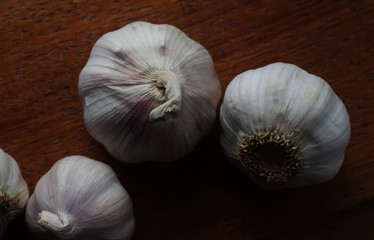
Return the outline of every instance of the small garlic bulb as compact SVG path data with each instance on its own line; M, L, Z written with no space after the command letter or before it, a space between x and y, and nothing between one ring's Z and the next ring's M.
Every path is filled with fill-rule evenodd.
M324 80L307 72L292 64L274 63L259 69L247 71L237 76L227 87L220 113L220 118L222 129L221 144L226 155L234 165L246 173L255 183L264 188L277 189L302 186L327 181L337 174L343 162L344 152L350 137L350 127L349 116L343 103Z
M26 222L31 233L39 239L55 239L104 240L124 240L131 239L135 228L135 224L133 213L132 202L129 195L120 183L114 171L106 164L81 156L70 156L57 161L53 166L38 182L34 192L31 196L26 208Z
M164 24L160 25L143 22L134 22L118 30L105 34L95 43L87 63L80 73L78 86L81 99L84 109L84 120L89 133L98 141L102 143L113 157L123 162L134 163L151 160L152 161L165 162L175 160L188 154L209 131L215 120L217 107L221 94L221 87L215 71L212 59L207 50L202 46L189 38L180 30L172 26Z
M11 156L7 154L0 148L0 240L8 225L24 208L28 200L29 196L29 192L28 187L26 181L22 178L21 172L17 163Z

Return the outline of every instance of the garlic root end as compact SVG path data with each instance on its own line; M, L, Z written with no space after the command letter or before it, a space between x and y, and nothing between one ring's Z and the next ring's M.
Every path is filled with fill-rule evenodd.
M288 135L283 135L276 131L270 131L268 132L256 133L244 139L240 146L240 150L237 156L241 163L252 175L263 178L268 183L278 183L290 181L293 178L301 171L301 159L299 155L299 146L296 145L294 139L297 135L296 131Z
M9 213L11 201L11 198L5 193L0 192L0 239L1 239L9 223Z

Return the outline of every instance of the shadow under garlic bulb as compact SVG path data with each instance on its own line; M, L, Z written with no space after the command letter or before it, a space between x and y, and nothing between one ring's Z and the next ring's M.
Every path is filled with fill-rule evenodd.
M23 178L21 172L17 163L12 157L0 149L0 239L1 239L8 225L25 207L29 197L29 193L28 186L26 182Z
M135 229L132 202L127 192L122 186L113 170L106 164L81 156L70 156L57 161L49 171L39 180L26 208L26 221L29 229L35 239L65 239L88 240L131 240Z
M227 88L221 108L220 119L222 129L221 138L221 145L225 154L234 165L248 175L255 183L264 188L273 189L300 187L306 185L325 182L335 176L341 167L344 157L344 152L348 144L350 136L350 126L349 117L344 105L331 88L324 80L303 70L295 65L282 63L275 63L258 69L246 71L234 78Z
M211 56L203 46L191 39L178 28L165 24L153 24L145 22L134 22L122 28L104 35L95 43L87 63L80 73L78 87L80 96L84 109L84 118L87 129L94 138L103 144L111 155L118 160L129 163L137 163L147 161L167 162L179 159L191 152L199 142L210 130L215 120L218 102L221 95L221 86L216 74Z

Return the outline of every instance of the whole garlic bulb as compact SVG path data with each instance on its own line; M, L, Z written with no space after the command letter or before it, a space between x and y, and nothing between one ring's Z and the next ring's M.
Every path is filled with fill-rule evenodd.
M127 192L120 183L114 171L106 164L81 156L70 156L57 161L53 166L38 182L34 192L31 196L26 208L26 222L31 233L39 239L61 239L98 240L124 240L131 239L135 228L135 224L133 213L132 202Z
M103 144L112 156L121 161L135 163L149 160L153 161L164 162L175 160L188 154L209 131L215 120L217 107L221 94L221 87L215 71L212 59L207 50L202 46L189 38L180 30L172 26L164 24L160 25L143 22L134 22L118 30L105 34L95 43L87 63L80 73L78 86L81 99L84 109L84 118L86 126L89 132L95 139Z
M28 187L26 181L22 178L21 172L17 163L12 157L0 149L0 240L10 221L12 221L24 208L28 200L29 196L29 192Z
M344 105L331 88L324 80L301 69L295 65L282 63L275 63L258 69L246 71L234 78L227 88L221 109L220 116L222 130L221 139L221 144L225 153L232 163L252 178L254 182L264 188L277 189L302 186L327 181L337 174L343 162L344 152L350 137L350 123L348 114Z

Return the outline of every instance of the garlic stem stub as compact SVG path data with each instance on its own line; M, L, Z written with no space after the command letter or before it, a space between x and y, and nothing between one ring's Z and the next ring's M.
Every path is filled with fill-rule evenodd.
M57 161L53 166L38 182L34 192L31 196L26 208L26 222L29 229L35 239L69 239L90 240L94 239L99 240L128 240L132 238L135 228L135 221L133 215L133 209L132 202L129 195L120 183L114 171L107 165L98 161L93 160L83 156L70 156Z
M248 175L255 183L264 188L273 189L291 188L325 182L337 174L343 162L345 150L351 134L349 116L343 103L334 92L327 82L316 76L308 73L295 65L283 63L274 63L258 69L247 71L235 77L230 83L226 90L220 112L221 134L221 145L225 154L234 165Z
M19 167L16 161L9 155L0 148L0 239L1 239L9 223L20 214L26 205L29 197L29 193L28 186L26 182L23 178Z
M217 76L211 56L203 46L191 39L180 30L173 26L165 24L153 24L145 22L133 22L120 29L104 34L94 45L87 63L80 73L78 87L80 96L84 109L84 120L89 133L98 141L102 143L113 157L123 162L134 163L150 161L166 162L176 160L187 155L210 130L216 118L217 106L221 96L221 86Z

